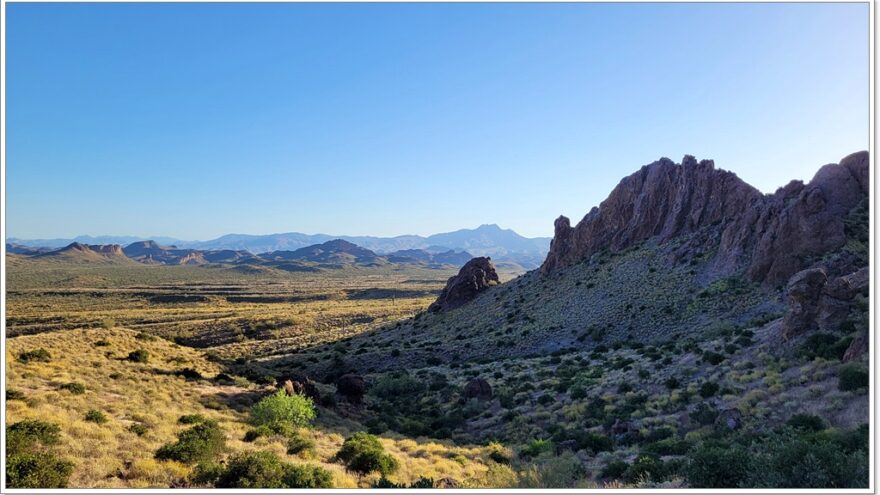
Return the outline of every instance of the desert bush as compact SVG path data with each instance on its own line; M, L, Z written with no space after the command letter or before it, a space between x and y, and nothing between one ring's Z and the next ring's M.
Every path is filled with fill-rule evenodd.
M689 413L691 419L701 425L709 425L714 423L719 413L716 408L706 403L701 403L696 406L694 410Z
M80 383L74 382L67 383L63 384L58 388L69 391L70 393L75 395L79 395L84 393L86 389L84 385Z
M284 462L274 452L262 451L237 454L231 459L226 468L219 476L215 484L216 488L332 488L332 475L324 469L316 466L296 465Z
M813 359L819 357L830 360L840 360L852 339L846 337L841 339L829 333L814 333L807 338L801 346L799 350L800 354L809 359Z
M249 443L254 441L261 437L266 437L271 436L275 434L274 430L268 426L264 425L248 430L243 437L243 441Z
M606 464L600 472L599 477L605 479L621 479L629 467L627 462L619 460L612 460Z
M205 421L179 433L177 443L163 445L156 453L155 457L160 460L174 460L185 463L192 463L210 461L220 454L226 447L226 436L215 421Z
M869 374L862 366L856 363L852 363L842 367L839 372L838 388L842 391L853 391L868 387L869 383Z
M696 448L689 454L685 472L689 485L695 488L739 488L748 477L751 470L751 455L742 447L713 442L706 442Z
M420 477L419 479L408 486L404 483L395 483L382 475L379 479L371 484L371 488L378 489L403 489L407 488L416 489L429 489L434 487L434 481L432 478Z
M815 432L824 430L826 427L824 420L818 416L807 414L796 414L789 419L786 424L794 429L802 431Z
M750 486L772 488L864 488L868 486L868 451L860 450L847 452L832 442L799 435L778 434L752 447L759 452L754 458L756 468L751 471L751 477L743 485Z
M298 394L288 395L283 390L279 391L260 400L251 410L251 422L257 426L268 426L272 429L290 427L304 427L311 423L316 414L313 402L310 398Z
M105 424L108 420L107 416L102 412L98 410L92 409L87 412L85 416L85 420L91 422L98 424Z
M387 454L381 444L376 437L365 432L358 432L345 440L341 448L332 458L333 462L342 462L349 470L362 475L377 471L383 475L391 474L397 469L398 463L391 455Z
M189 414L185 415L181 415L178 419L178 424L195 424L204 422L208 419L206 417L200 414Z
M489 458L496 463L507 465L511 463L512 457L511 450L496 442L492 442L488 445L489 453Z
M190 481L193 485L200 486L213 486L224 472L224 466L212 461L199 463L190 474Z
M725 357L721 354L711 351L705 351L702 356L702 360L708 363L713 365L717 365L724 361Z
M708 381L701 384L699 391L700 395L704 398L709 398L717 394L720 389L720 387L717 383Z
M149 352L143 349L140 349L133 351L128 354L127 359L132 362L143 363L147 363L149 359Z
M6 447L8 453L13 453L24 452L32 450L40 444L46 446L57 444L60 437L60 427L56 424L38 420L26 420L6 426Z
M642 452L661 456L680 455L686 454L691 447L691 443L686 440L682 440L673 438L667 438L665 439L649 443L642 448Z
M549 452L553 450L553 445L550 441L542 439L534 439L520 451L520 455L524 457L536 457L546 452Z
M55 454L47 452L39 453L19 453L7 454L6 465L6 480L7 488L66 488L73 468L73 463L59 458Z
M129 426L128 430L138 436L142 436L148 432L148 429L146 425L139 423L134 423Z
M298 455L302 457L313 457L317 455L316 444L314 440L305 436L300 432L295 432L288 438L287 454L292 455Z
M37 349L23 352L19 354L18 359L21 362L26 364L32 362L47 362L51 360L51 355L48 351L43 348L39 348Z
M664 480L675 474L673 465L665 463L658 456L647 454L639 454L632 464L628 466L622 477L623 480L629 483L635 483L647 481L651 481L656 482Z
M408 374L404 373L399 375L387 375L378 380L371 388L371 393L381 398L389 400L403 400L408 397L422 392L425 388L424 382L413 377Z

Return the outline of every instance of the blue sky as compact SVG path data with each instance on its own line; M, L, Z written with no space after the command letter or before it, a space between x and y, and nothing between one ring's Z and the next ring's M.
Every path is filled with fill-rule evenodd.
M318 232L355 235L430 234L492 222L530 236L552 235L552 221L561 213L577 221L625 176L664 155L678 162L685 153L711 159L767 193L793 179L809 179L819 167L868 146L868 3L860 4L167 4L7 4L7 236L30 238L90 235L162 235L201 240L227 233Z

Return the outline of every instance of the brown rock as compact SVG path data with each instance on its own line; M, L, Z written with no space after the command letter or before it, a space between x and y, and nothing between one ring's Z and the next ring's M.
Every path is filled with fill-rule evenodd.
M468 382L464 389L464 396L467 398L476 398L480 400L490 400L494 394L489 383L485 380L476 376Z
M733 173L715 168L712 161L705 160L698 162L691 156L685 156L680 166L664 158L623 179L604 202L590 211L574 228L565 216L557 219L549 253L541 269L546 274L588 258L605 249L616 252L650 239L662 243L676 237L693 234L699 245L690 245L676 256L682 257L693 251L714 252L711 269L719 275L730 275L744 269L748 279L776 288L805 267L805 260L841 247L845 242L843 219L847 212L868 195L868 153L860 152L844 158L840 163L823 166L808 185L795 180L771 195L765 195L741 180Z
M350 403L357 404L361 404L367 387L364 378L358 375L350 374L345 374L336 381L337 393Z
M850 344L843 356L842 361L847 362L855 360L868 352L869 348L868 333L860 333Z
M441 478L435 482L435 488L442 488L451 489L460 488L460 483L456 480L450 477Z
M288 378L282 382L282 386L288 395L292 395L296 394L311 398L316 403L320 403L321 399L321 394L315 383L310 378Z
M819 299L827 280L826 272L820 268L814 268L799 272L792 277L787 286L788 310L783 319L783 337L787 339L800 334L817 328L816 321L819 311Z
M436 301L429 306L428 310L434 312L447 311L462 306L474 298L481 291L500 282L493 263L489 257L477 257L472 259L463 266L457 275L449 278L445 287Z

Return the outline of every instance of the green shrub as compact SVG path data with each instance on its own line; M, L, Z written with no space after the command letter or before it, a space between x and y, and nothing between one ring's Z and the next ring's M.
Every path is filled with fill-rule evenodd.
M84 393L86 389L84 385L80 383L73 382L63 384L58 388L66 390L75 395L79 395Z
M316 446L315 441L299 432L295 432L289 437L287 449L287 454L292 455L298 455L302 457L313 457L317 455Z
M699 403L694 410L689 413L691 419L701 425L710 425L714 423L719 413L716 408L706 403Z
M691 447L691 443L689 441L672 438L665 439L646 444L642 449L643 452L661 456L680 455L686 454Z
M129 426L128 430L138 436L142 436L148 432L148 429L146 425L139 423L134 423Z
M831 334L825 333L814 333L808 337L800 347L800 354L809 359L817 357L821 357L825 359L841 359L843 352L837 354L837 350L834 345L838 342L838 338Z
M147 363L149 359L149 352L143 349L139 349L129 353L126 359L133 362L142 363Z
M795 414L787 421L787 425L797 430L812 432L823 431L826 427L824 420L818 416L807 414Z
M111 345L109 341L102 339L97 341L92 344L96 347L104 347L109 346Z
M249 443L254 441L261 437L266 437L274 435L275 433L273 429L269 427L264 425L248 430L242 440Z
M752 470L752 459L748 452L740 447L711 442L706 442L695 449L689 454L685 470L685 474L690 486L696 488L737 488L743 485Z
M7 453L15 453L31 451L40 444L47 446L57 444L60 436L60 428L57 424L36 420L26 420L6 426L6 441Z
M680 382L677 378L673 377L670 377L664 381L664 385L665 385L667 389L673 390L679 388L680 384Z
M750 486L774 488L868 488L868 451L861 450L846 452L838 445L828 441L811 439L807 437L792 435L776 435L752 447L759 452L755 457L755 465L761 467L752 470L752 478L745 483Z
M705 351L702 356L702 360L713 365L717 365L724 361L725 357L721 354L711 351Z
M190 414L186 415L181 415L178 419L178 424L195 424L204 422L208 419L200 414Z
M55 454L47 452L39 453L7 453L6 466L6 478L7 488L66 488L73 468L73 463L58 458Z
M385 376L376 382L371 388L371 393L381 398L391 400L397 400L421 393L425 388L425 383L421 380L412 377L405 373L398 376L392 375Z
M521 450L520 455L526 457L537 457L543 453L553 451L553 445L550 441L542 439L536 439L532 441L525 447Z
M226 468L217 479L215 486L219 488L332 488L332 475L324 469L319 467L303 465L295 465L284 462L273 452L263 451L238 454L231 459Z
M98 410L91 409L87 412L85 416L85 420L91 422L98 424L102 424L107 423L108 419L104 413Z
M335 463L340 461L345 464L348 470L362 475L377 471L383 475L392 474L398 467L396 459L385 453L384 449L376 437L365 432L358 432L345 440L341 448L332 459Z
M845 366L841 367L839 374L838 388L842 391L853 391L868 387L869 383L869 374L863 367L856 363L852 363Z
M700 387L699 391L700 395L704 398L709 398L717 394L720 389L720 387L717 383L713 382L704 382Z
M274 428L280 427L307 426L316 416L314 405L311 399L298 394L288 395L282 389L275 393L264 398L251 409L251 422L257 426L265 425Z
M614 460L605 465L605 466L600 473L600 478L609 479L621 479L629 467L627 462L618 460Z
M51 355L48 351L43 348L39 348L37 349L23 352L19 354L18 359L21 362L26 364L32 362L47 362L51 360Z
M224 467L216 462L209 461L207 462L199 463L193 470L190 476L190 481L193 485L200 486L213 486L224 472Z
M640 454L626 470L623 475L622 479L628 483L636 483L644 481L652 481L656 482L665 480L673 474L671 466L666 464L657 456L645 454Z
M156 452L155 457L160 460L175 460L185 463L191 463L211 461L225 449L226 443L225 435L215 421L204 421L178 434L178 441L173 444L167 444L163 446Z

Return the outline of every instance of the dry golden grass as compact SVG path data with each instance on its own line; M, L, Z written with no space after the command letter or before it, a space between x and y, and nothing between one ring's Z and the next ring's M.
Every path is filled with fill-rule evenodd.
M7 387L24 393L28 399L7 401L7 424L27 419L37 419L58 424L63 432L58 454L75 462L70 487L121 488L185 486L191 467L176 462L155 460L152 455L162 445L172 441L185 426L177 424L182 414L200 414L217 421L226 433L229 453L252 450L271 450L291 462L318 464L332 472L335 487L364 487L375 481L376 475L360 478L346 471L341 465L328 462L340 447L346 435L363 428L322 408L315 428L305 432L315 440L317 456L312 460L286 454L286 440L279 437L259 439L251 444L241 440L249 428L246 411L233 409L234 403L225 404L222 398L269 391L256 385L217 385L207 380L188 381L171 373L185 367L195 368L207 379L222 371L199 351L159 339L148 341L136 339L136 331L120 328L106 329L80 329L7 339ZM381 438L382 445L400 461L400 469L391 479L409 483L423 476L437 479L447 477L475 484L487 483L486 449L482 447L456 447L428 440L394 436ZM21 352L44 347L52 356L52 361L23 363L16 359ZM132 350L145 349L151 354L148 363L134 363L124 359ZM110 421L101 425L85 421L85 413L92 409L103 411ZM76 395L59 388L62 383L77 382L86 385L86 393ZM147 426L148 432L140 437L128 430L134 422ZM109 342L110 346L94 346L99 339Z

